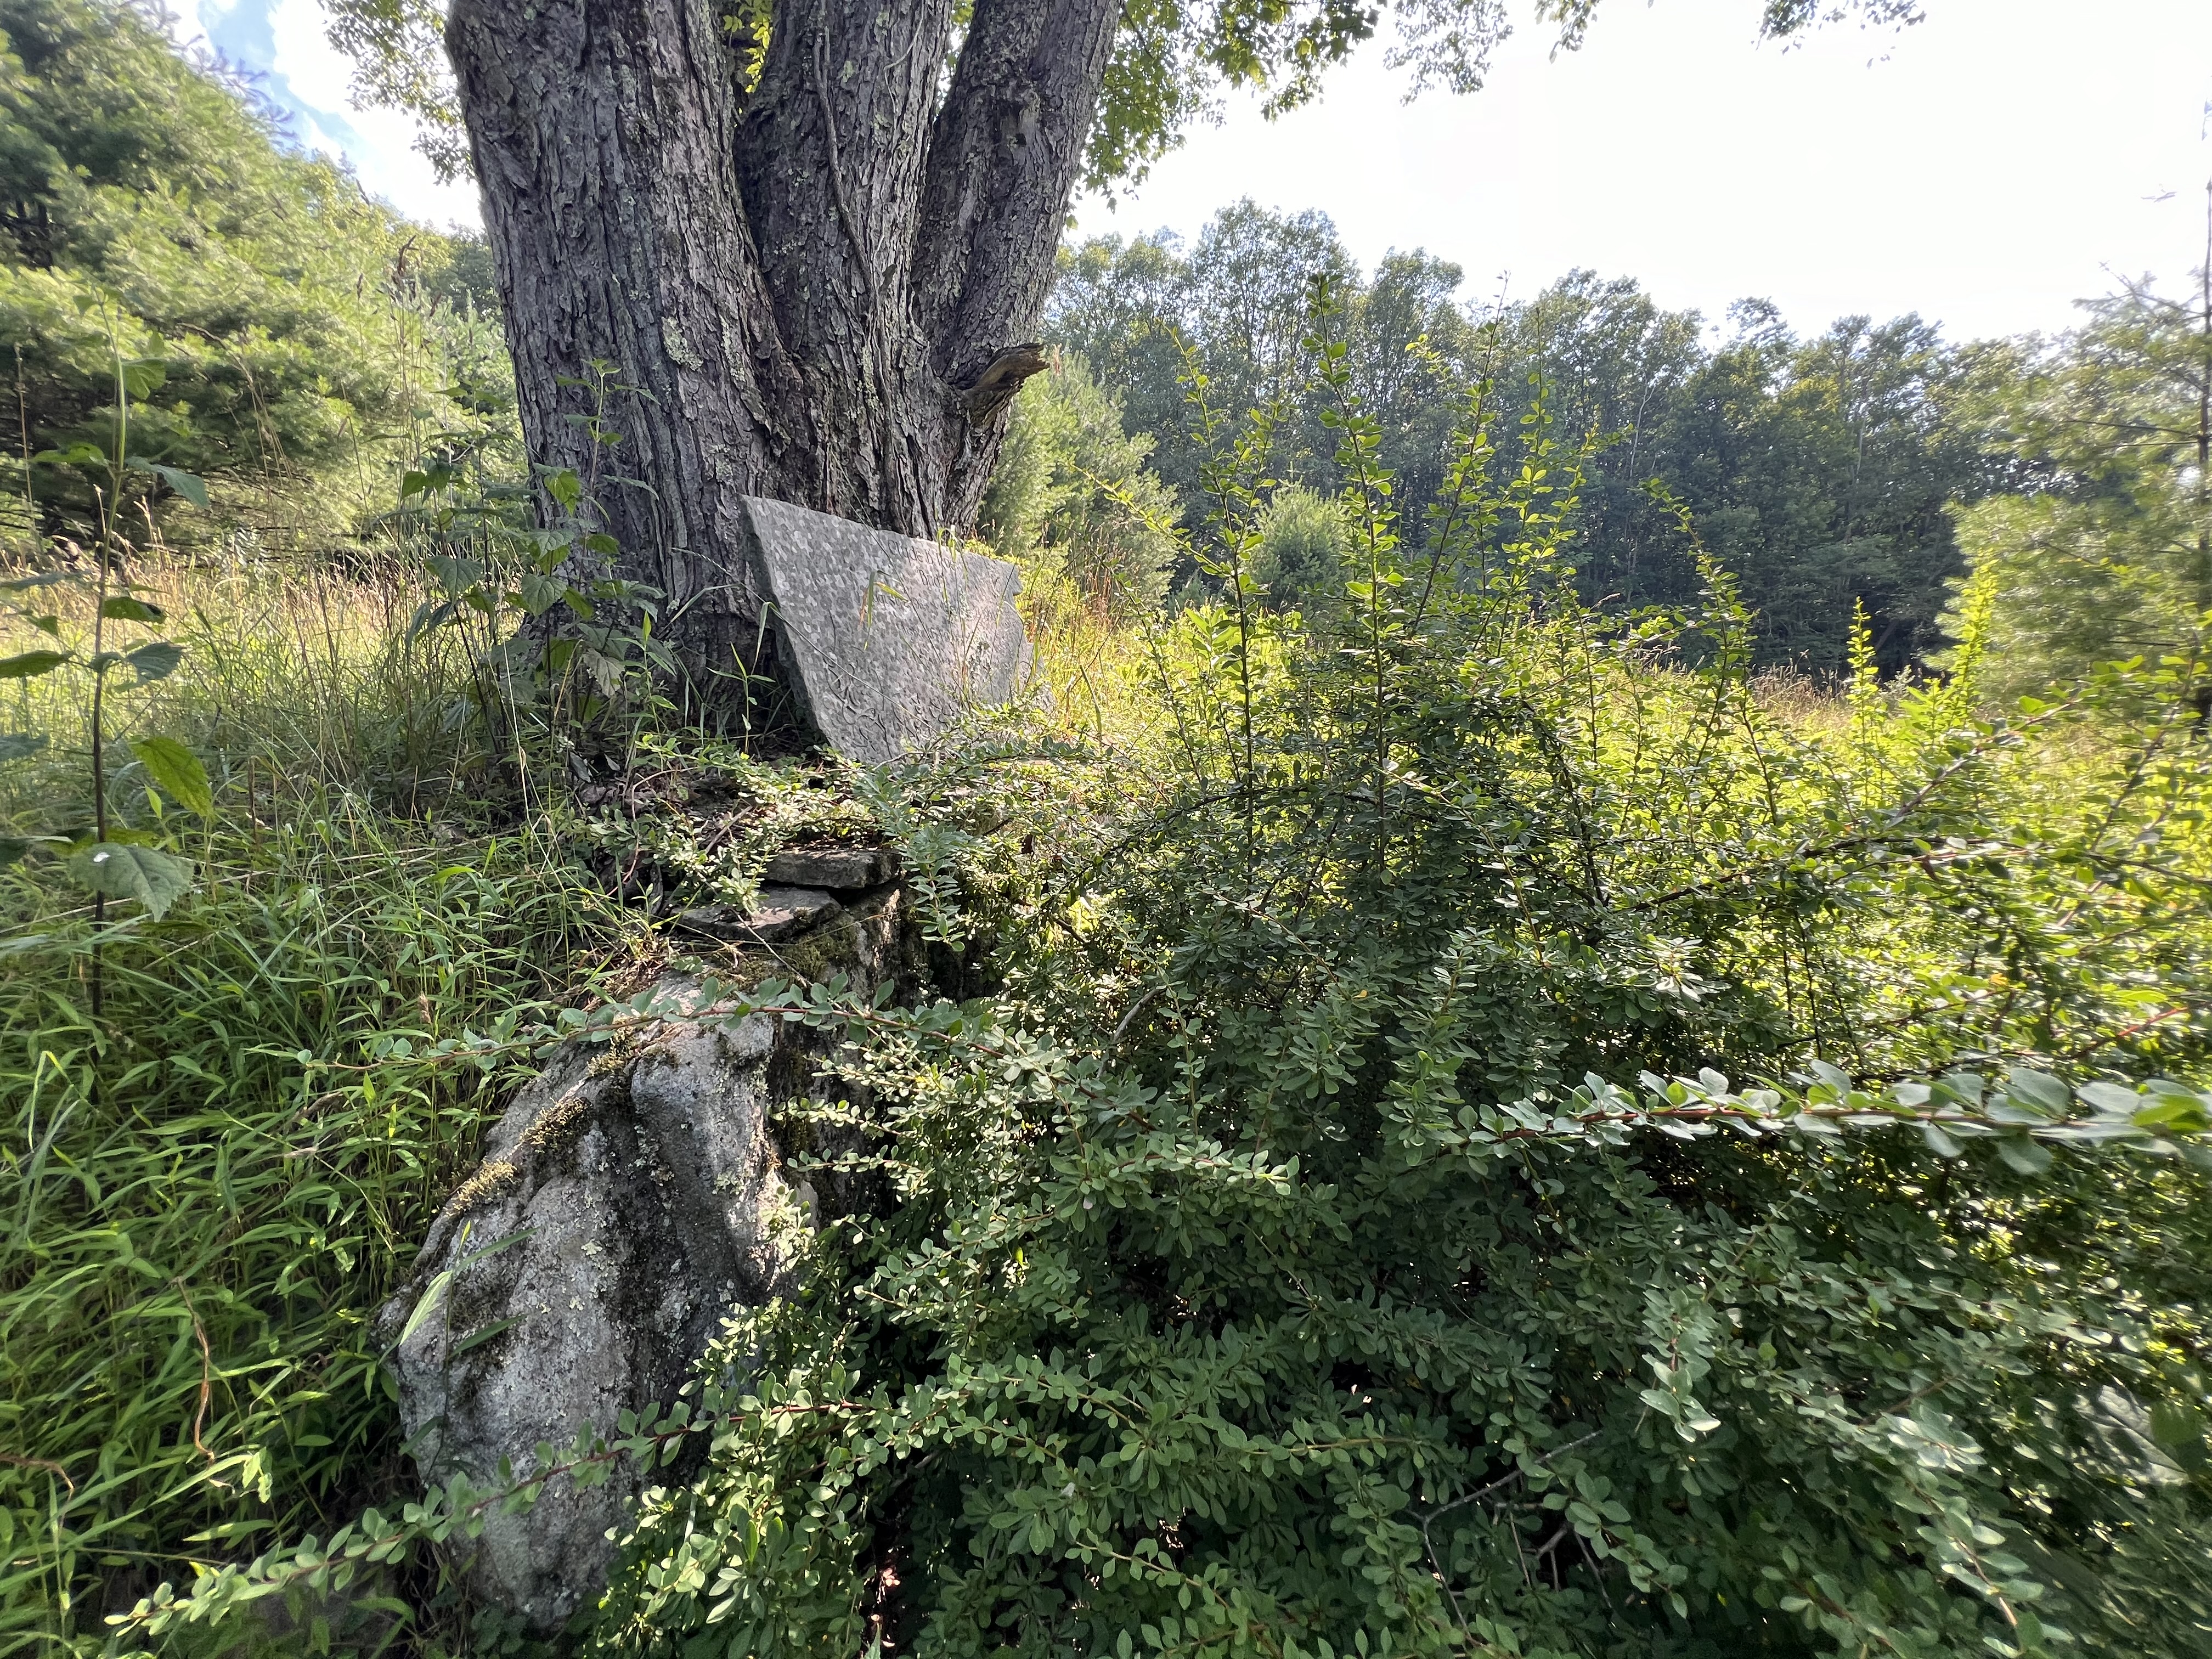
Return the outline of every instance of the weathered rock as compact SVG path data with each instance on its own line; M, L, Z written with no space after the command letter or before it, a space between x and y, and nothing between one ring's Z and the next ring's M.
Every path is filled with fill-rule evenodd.
M676 920L682 931L738 944L781 942L811 929L839 914L840 903L830 893L811 888L763 884L755 904L744 913L726 905L700 907L680 912Z
M771 858L763 876L763 882L836 891L858 891L895 878L899 868L898 851L891 848L787 848Z
M441 1481L459 1470L480 1485L495 1481L502 1458L526 1470L539 1443L569 1443L582 1424L611 1434L619 1413L670 1403L732 1308L761 1304L783 1288L793 1242L812 1220L817 1194L781 1177L782 1153L767 1121L775 1101L802 1092L812 1067L805 1029L757 1015L730 1030L674 1021L627 1051L575 1044L518 1095L490 1135L483 1164L449 1199L424 1242L413 1284L383 1310L384 1338L395 1342L439 1273L453 1274L434 1310L393 1352L403 1422L425 1479ZM581 1492L558 1477L529 1511L490 1520L472 1568L478 1592L515 1610L540 1630L556 1626L603 1583L613 1547L605 1537L641 1482L625 1464L608 1485ZM811 976L842 970L865 993L889 981L911 989L919 950L895 888L837 912L786 953ZM696 983L674 976L660 982L662 998L697 1009L704 999Z
M1013 599L1021 584L1013 566L995 558L868 527L782 502L747 496L753 553L778 631L779 653L807 720L823 741L850 758L872 764L894 761L931 741L968 708L1006 703L1021 693L1032 655Z

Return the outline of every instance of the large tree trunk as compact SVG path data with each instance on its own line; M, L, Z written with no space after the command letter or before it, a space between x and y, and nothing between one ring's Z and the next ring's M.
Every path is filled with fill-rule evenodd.
M1119 0L978 0L949 90L938 97L952 17L950 0L795 0L778 6L760 85L747 98L719 9L708 0L454 0L447 31L504 302L525 433L534 459L592 476L625 574L665 590L675 642L696 665L730 669L758 631L759 605L743 555L739 495L760 494L921 537L968 526L988 480L1012 389L1042 360L1017 349L1034 330L1112 41ZM620 386L605 411L620 446L594 446L586 426L596 373Z

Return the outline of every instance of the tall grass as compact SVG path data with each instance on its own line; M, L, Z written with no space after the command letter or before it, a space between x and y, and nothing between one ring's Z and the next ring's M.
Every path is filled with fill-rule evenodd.
M106 930L102 1015L90 1013L91 907L52 863L30 860L0 875L0 1653L97 1651L108 1638L102 1618L158 1582L265 1539L318 1529L406 1477L370 1326L439 1202L474 1157L480 1123L515 1079L514 1060L454 1065L423 1053L443 1038L531 1018L621 953L623 922L542 825L501 823L471 805L485 763L465 703L465 664L438 643L405 638L416 596L398 573L274 570L240 561L137 570L187 655L178 673L137 693L115 726L160 730L192 743L217 786L212 819L185 821L125 765L109 780L112 813L198 861L194 892L166 917ZM0 776L0 820L15 835L67 830L89 817L86 714L64 674L15 684L0 710L14 729L46 733L52 747Z

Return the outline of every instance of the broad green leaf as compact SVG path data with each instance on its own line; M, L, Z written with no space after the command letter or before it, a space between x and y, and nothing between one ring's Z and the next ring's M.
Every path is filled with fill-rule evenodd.
M120 366L121 377L129 398L139 399L148 398L162 386L166 380L166 363L161 359L138 358L124 361Z
M2139 1108L2132 1115L2132 1121L2137 1127L2157 1133L2196 1135L2212 1127L2212 1113L2203 1100L2188 1096L2167 1095Z
M570 592L570 585L560 577L543 574L534 570L526 570L520 575L520 602L523 609L532 617L539 616L563 600Z
M0 763L21 759L41 751L48 746L48 738L42 734L7 732L0 734Z
M136 465L161 478L179 495L200 509L206 510L210 505L207 488L204 480L193 473L157 463L135 462Z
M2049 1074L2021 1067L2014 1067L2007 1074L2006 1090L2014 1099L2046 1110L2056 1115L2063 1115L2070 1109L2072 1099L2070 1092L2063 1083Z
M459 598L481 580L484 573L484 566L482 561L442 555L430 555L424 560L425 564L448 598Z
M152 781L185 809L204 817L213 814L214 802L210 780L202 762L188 747L173 738L157 735L131 741L131 747Z
M168 641L152 641L124 653L123 659L134 669L139 684L160 680L174 672L184 656L184 647Z
M160 623L167 615L161 608L126 594L110 596L101 604L100 613L105 619L129 621L148 623Z
M422 635L452 621L457 613L458 602L449 599L441 601L426 601L417 607L411 618L405 636L410 646Z
M570 469L558 469L548 472L544 481L547 490L564 510L574 513L581 498L581 484L577 474Z
M103 466L108 463L108 456L94 445L81 441L63 447L41 452L33 458L34 463L84 467Z
M434 463L426 469L408 471L403 477L400 493L403 501L416 495L427 495L442 490L451 484L458 475L456 469L442 463Z
M1948 1159L1957 1158L1960 1154L1960 1149L1956 1140L1935 1122L1923 1121L1921 1125L1924 1138L1931 1150L1939 1157Z
M2144 1103L2142 1097L2133 1087L2107 1081L2097 1080L2077 1085L2077 1092L2085 1102L2102 1112L2129 1116Z
M2008 1135L1998 1139L1996 1147L1999 1156L2008 1166L2023 1174L2040 1175L2049 1170L2053 1162L2053 1154L2049 1147L2025 1135Z
M144 906L150 918L160 919L190 888L193 867L188 860L155 848L111 841L85 848L69 859L66 867L72 877L89 890L111 897L135 900Z
M585 645L579 653L578 661L603 696L611 696L619 690L627 665L620 659Z
M2183 1403L2164 1399L2153 1404L2148 1418L2152 1437L2162 1448L2170 1451L2200 1445L2205 1426L2201 1414Z
M0 659L0 678L27 678L47 673L71 659L72 653L40 648Z

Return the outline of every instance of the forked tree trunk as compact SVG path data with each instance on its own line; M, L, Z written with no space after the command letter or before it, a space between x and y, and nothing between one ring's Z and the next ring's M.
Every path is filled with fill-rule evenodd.
M743 555L738 497L760 494L921 537L969 525L986 483L1012 391L1042 359L1016 349L1033 333L1111 46L1119 0L978 0L950 86L939 90L951 23L951 0L797 0L779 7L757 89L743 94L732 40L712 0L454 0L447 31L501 290L526 436L535 459L591 472L589 366L603 362L624 386L608 410L623 441L602 457L600 495L627 574L665 590L678 645L696 662L726 668L758 623Z

